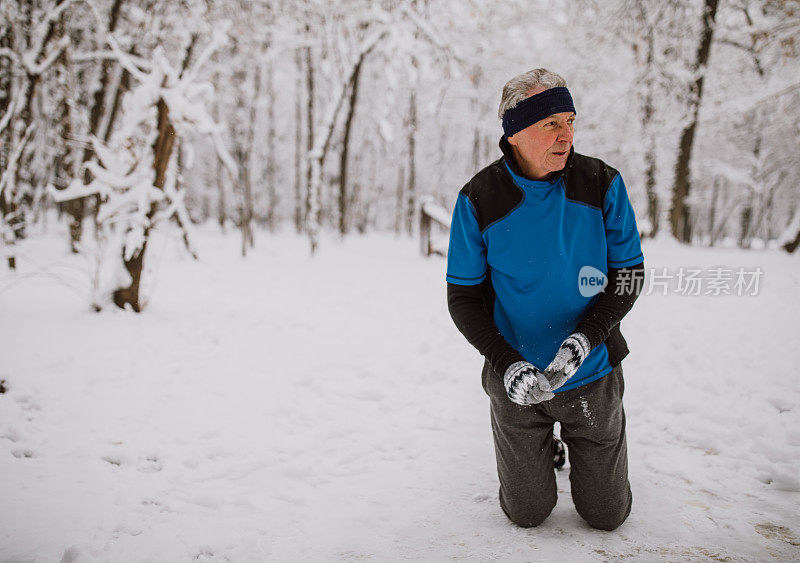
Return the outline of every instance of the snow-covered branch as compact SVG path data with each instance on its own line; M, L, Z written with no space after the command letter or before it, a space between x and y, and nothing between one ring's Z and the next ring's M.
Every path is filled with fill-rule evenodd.
M36 62L37 55L31 51L24 54L22 58L27 73L31 75L42 75L57 59L63 50L69 46L70 42L69 36L65 35L54 46L49 54L39 63Z
M34 58L33 61L25 63L26 67L33 68L36 64L35 58L39 56L45 48L45 44L48 40L49 30L62 15L67 8L73 3L73 0L57 0L56 4L38 24L35 29L32 35L33 39L31 47L28 51Z
M72 61L78 63L102 61L110 60L115 61L120 60L116 51L110 50L112 51L91 51L76 53L72 55ZM134 63L136 67L148 72L152 70L152 66L151 62L142 58L129 54L126 54L130 61Z
M115 55L118 61L137 81L142 82L146 80L146 74L149 69L142 69L136 64L136 60L130 55L124 52L111 32L105 32L103 36ZM99 26L104 26L104 19L93 0L83 0L90 8Z
M445 56L450 58L457 62L461 66L467 68L474 64L463 58L454 51L451 46L443 42L440 38L443 34L434 29L430 23L422 20L416 12L407 4L401 8L401 11L429 43L444 54Z
M347 90L351 84L359 62L365 58L389 32L388 27L378 30L362 42L354 58L351 62L344 78L337 85L335 93L327 107L326 113L322 123L322 129L325 133L317 137L309 157L319 159L323 162L328 150L333 133L333 129L338 115L345 101Z
M4 57L8 58L17 65L21 65L22 63L18 54L12 50L8 48L2 47L4 48L0 48L0 57Z
M227 43L228 39L228 31L230 27L230 22L226 22L214 30L211 41L209 43L200 55L190 70L186 72L181 80L186 83L195 82L198 71L202 68L214 52Z

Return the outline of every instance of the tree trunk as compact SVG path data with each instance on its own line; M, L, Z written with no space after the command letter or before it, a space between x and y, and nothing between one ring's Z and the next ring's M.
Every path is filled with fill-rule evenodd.
M105 109L105 103L113 65L112 60L103 60L100 66L99 84L92 94L92 103L89 115L89 136L98 136L101 122ZM76 246L82 235L82 219L85 214L85 198L71 200L67 205L74 205L81 218L73 231L71 227L71 240L73 252L77 251ZM113 33L119 20L123 0L114 0L109 15L108 33ZM93 144L90 142L85 144L81 160L84 164L90 161L94 156ZM99 195L94 195L92 199L95 218L100 205ZM92 181L92 174L88 169L84 169L83 181L85 185ZM70 213L75 221L75 215Z
M7 57L0 57L0 116L5 116L11 103L13 68L11 59ZM5 170L9 161L11 146L11 127L7 126L3 131L0 131L0 178ZM0 36L0 49L7 49L11 50L13 29L9 25Z
M785 241L782 245L782 248L789 253L793 253L800 245L800 206L795 208L795 209L789 224L780 238Z
M750 238L751 225L753 214L753 205L755 197L752 190L748 190L747 200L740 214L740 231L738 243L738 247L746 249L750 247Z
M130 85L130 73L125 69L123 69L116 89L114 94L114 98L107 119L105 130L102 138L105 143L109 142L116 122L124 95L129 91ZM133 53L133 49L131 49L130 53Z
M645 155L645 188L648 204L648 215L651 227L648 236L655 239L660 227L660 211L659 200L656 188L656 145L654 133L651 129L654 111L654 87L652 74L653 70L654 42L654 28L649 25L647 41L645 98L643 104L643 119L642 128L647 144Z
M314 146L314 77L312 55L310 47L306 47L305 52L306 85L307 105L306 116L307 124L307 150L305 159L307 176L306 180L305 209L305 222L306 228L309 223L318 220L318 215L311 217L311 212L313 205L312 199L316 194L313 193L313 183L312 178L313 174L312 153ZM316 249L316 240L311 240L311 248L312 254Z
M481 140L482 136L481 133L480 128L476 125L473 131L473 138L472 161L472 171L480 170L481 159L480 161L481 149Z
M124 309L126 304L130 305L134 312L141 312L144 304L140 303L139 293L141 276L143 268L143 263L148 241L146 237L140 249L132 256L130 260L124 260L124 265L131 278L131 283L128 287L115 290L113 294L113 302L120 308Z
M218 158L216 163L217 167L216 171L218 192L217 211L217 222L224 233L226 221L226 204L225 181L223 171L223 166L221 160Z
M726 229L726 226L731 217L735 215L734 211L738 204L738 200L735 198L728 202L726 207L719 213L716 216L721 218L710 234L710 238L715 241L719 240L723 235Z
M341 235L347 234L349 227L349 218L347 186L348 176L347 170L350 136L357 100L359 84L359 79L363 61L365 59L361 58L356 65L351 86L348 111L345 121L344 128L343 145L340 162L339 217L339 230Z
M749 243L752 244L752 238L756 236L761 232L766 232L765 238L767 241L771 239L769 226L762 228L768 217L771 216L774 205L774 197L778 186L782 185L786 173L784 171L780 173L779 177L768 189L766 194L759 198L760 202L758 214L751 222L749 233Z
M188 225L185 225L181 217L181 214L176 211L172 217L176 222L182 233L182 238L185 247L194 260L198 260L198 256L191 244L188 229ZM182 188L182 182L184 166L184 156L183 143L179 141L176 151L176 167L175 171L176 175L175 186L176 191L179 192Z
M410 95L409 106L408 135L408 146L409 150L408 171L407 203L406 212L406 228L409 235L413 235L413 230L415 218L416 200L416 171L415 152L417 121L417 110L416 91L412 90Z
M261 91L261 66L256 63L253 78L253 95L250 101L249 113L245 143L242 149L240 168L240 177L244 190L242 205L240 216L242 236L242 257L246 256L247 248L254 247L253 218L254 213L253 190L253 154L255 143L255 126L257 118L257 105Z
M276 128L275 103L276 97L274 85L274 69L271 61L266 68L266 92L268 112L267 113L267 159L265 173L265 181L267 192L267 210L266 219L268 227L272 232L277 228L277 211L280 199L276 187Z
M71 145L74 135L73 126L72 105L73 93L70 83L73 75L73 71L66 48L60 54L55 66L57 83L57 89L59 98L56 111L56 127L61 141L60 154L56 157L54 176L54 185L56 189L62 190L67 188L76 174L75 157ZM77 254L82 236L82 227L85 210L85 198L80 198L67 201L64 205L69 216L69 246L72 253ZM57 27L56 35L60 38L66 33L65 16L62 16Z
M253 203L251 179L250 163L248 163L248 156L249 150L245 147L240 147L235 153L239 171L239 183L241 184L243 192L239 214L239 226L242 237L242 242L241 249L242 257L246 257L247 249L253 246L253 233L252 229Z
M672 205L670 209L670 228L674 237L680 241L690 243L692 238L689 206L686 202L691 190L691 161L695 132L697 131L698 117L703 96L703 81L706 67L711 49L711 42L714 32L714 23L717 13L717 5L719 0L705 0L703 11L703 26L695 60L692 70L697 77L691 89L692 98L689 109L689 122L683 130L678 151L678 157L675 167L675 179L672 190Z
M715 232L717 208L719 196L719 191L721 182L718 177L713 180L712 194L709 209L708 225L709 233L709 246L714 246L716 242Z
M371 144L372 150L366 154L366 158L369 165L369 174L367 184L369 191L366 196L362 198L359 191L355 190L353 201L351 207L356 214L355 225L360 234L365 234L370 222L371 209L375 202L380 201L383 188L377 181L377 174L378 162L382 162L375 154L379 151ZM357 183L354 188L359 188Z
M13 84L12 63L8 57L0 57L0 116L5 116L8 111L12 101L11 97ZM11 163L13 134L11 123L0 133L0 177L1 179ZM11 191L0 188L0 224L4 223L9 224L9 217L11 213L11 199L7 197ZM13 30L12 26L7 26L0 38L0 48L11 49L13 44ZM16 266L14 255L10 252L7 258L9 269L15 270ZM10 245L13 241L0 239L0 243Z
M398 179L396 195L395 216L395 231L398 235L403 231L404 217L405 185L405 167L401 164L398 171Z
M216 218L221 231L225 232L227 216L226 199L226 182L225 178L226 174L223 173L224 167L222 161L218 156L215 163L216 167L215 173L216 177L217 197L217 201ZM212 107L212 116L215 122L219 124L219 119L220 111L219 107L220 101L217 96ZM213 76L215 82L220 79L216 72Z
M171 157L175 139L175 130L169 118L169 108L162 98L158 100L157 107L158 133L153 146L154 161L153 165L154 175L153 185L157 188L163 190L168 165ZM123 259L126 268L131 278L131 284L126 288L117 289L113 294L114 304L123 309L127 303L136 312L140 312L145 304L140 301L140 283L145 253L149 236L151 222L157 210L157 204L153 202L147 215L148 223L144 230L144 239L141 249L128 260Z
M660 208L658 194L656 188L656 165L655 148L654 143L651 142L645 155L645 162L646 166L645 175L645 186L648 204L648 215L651 225L651 229L647 236L655 238L660 228Z
M472 69L470 73L470 78L472 87L471 100L472 114L475 116L481 115L481 105L482 93L480 90L482 79L482 70L480 65L476 64ZM482 137L481 129L476 120L476 124L473 130L472 165L471 173L481 169L481 145ZM478 52L482 52L481 48Z
M800 229L798 229L793 239L787 242L783 245L783 249L790 253L790 254L794 252L800 244Z
M297 75L295 101L295 176L294 220L295 228L297 234L302 233L304 222L304 212L303 195L304 191L303 180L303 164L307 161L302 152L303 118L302 103L303 81L303 61L300 50L297 49L295 59L297 70Z
M670 225L673 236L680 241L687 243L691 242L691 232L690 211L687 200L691 190L691 158L695 134L697 129L699 110L702 99L704 75L709 57L715 22L718 0L705 0L703 15L703 26L695 62L692 69L697 77L691 89L692 99L689 110L689 121L683 130L680 138L679 151L675 169L675 178L673 186L670 214Z

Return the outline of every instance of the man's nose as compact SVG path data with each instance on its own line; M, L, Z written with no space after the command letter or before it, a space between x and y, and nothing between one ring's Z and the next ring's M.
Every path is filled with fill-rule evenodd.
M568 125L565 125L560 128L558 137L558 141L562 141L571 142L573 141L574 133L572 127Z

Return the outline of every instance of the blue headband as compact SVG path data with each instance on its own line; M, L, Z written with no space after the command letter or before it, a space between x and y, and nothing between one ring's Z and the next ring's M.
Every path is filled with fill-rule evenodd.
M554 114L564 112L575 112L573 101L568 89L564 87L555 87L529 97L523 100L503 114L502 125L506 139L518 132L539 121Z

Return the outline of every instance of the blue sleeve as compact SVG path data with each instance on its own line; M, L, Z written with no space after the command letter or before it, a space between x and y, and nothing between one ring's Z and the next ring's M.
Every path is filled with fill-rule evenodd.
M448 260L446 282L458 285L475 285L481 283L485 278L487 272L486 247L479 228L475 209L467 196L460 193L455 206L451 226L447 262Z
M622 268L632 266L643 262L642 250L634 213L621 175L617 174L607 190L603 204L603 211L607 248L607 264L609 268Z

